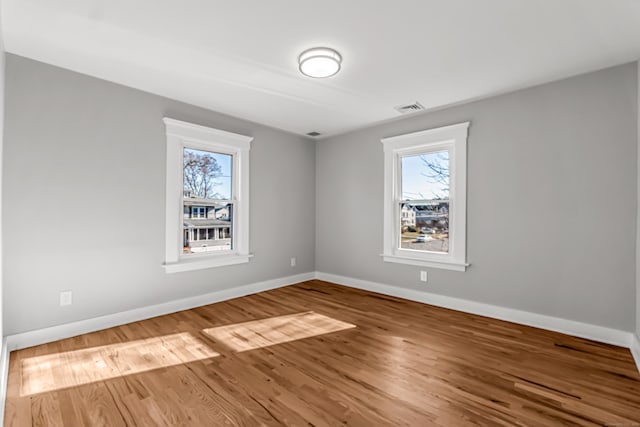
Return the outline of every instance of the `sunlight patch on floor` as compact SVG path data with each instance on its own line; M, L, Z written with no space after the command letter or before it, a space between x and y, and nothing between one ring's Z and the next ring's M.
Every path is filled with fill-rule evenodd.
M187 332L169 335L57 353L27 358L21 361L21 372L20 395L25 396L67 388L177 365L220 356L204 342ZM280 344L349 329L357 327L352 324L344 322L311 311L205 329L202 331L215 341L223 344L234 351L241 352Z
M175 334L89 348L28 358L21 362L21 396L25 396L94 382L181 364L214 357L220 355L203 342L189 333L185 332Z
M310 311L235 324L206 329L202 331L216 341L221 342L233 350L240 352L274 345L349 329L357 327L352 324L344 322Z

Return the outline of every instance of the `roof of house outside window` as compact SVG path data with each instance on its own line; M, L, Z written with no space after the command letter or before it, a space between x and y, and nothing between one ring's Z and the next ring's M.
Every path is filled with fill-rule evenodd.
M210 206L214 207L219 208L225 207L228 202L213 199L195 198L188 198L184 197L184 206Z
M226 221L217 219L201 218L192 218L186 219L186 217L183 221L185 227L192 228L208 228L231 227L231 221Z

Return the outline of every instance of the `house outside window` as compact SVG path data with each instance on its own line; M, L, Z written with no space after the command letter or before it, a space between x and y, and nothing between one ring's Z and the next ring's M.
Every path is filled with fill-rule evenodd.
M465 271L468 265L466 261L466 152L469 122L382 139L384 151L385 192L384 199L384 242L383 257L384 261L461 271Z
M169 273L249 262L249 151L252 138L219 130L165 118L167 137L166 228L165 270Z

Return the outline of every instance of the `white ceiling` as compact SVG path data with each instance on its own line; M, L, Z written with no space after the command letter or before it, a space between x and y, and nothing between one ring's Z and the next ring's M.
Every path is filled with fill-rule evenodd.
M640 58L640 0L411 0L379 1L365 0L135 0L2 0L2 20L5 48L9 52L296 133L318 131L328 136L400 116L392 107L419 101L428 109L495 94L630 61ZM342 71L331 79L317 80L302 76L297 69L297 56L307 47L328 46L338 50L344 58Z

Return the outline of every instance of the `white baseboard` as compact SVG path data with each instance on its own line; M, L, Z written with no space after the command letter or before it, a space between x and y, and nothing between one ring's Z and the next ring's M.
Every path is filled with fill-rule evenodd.
M392 296L455 310L549 330L614 345L630 348L633 333L585 323L544 315L498 306L462 299L389 285L353 278L320 272L316 272L316 278L322 280L360 289ZM636 362L640 359L636 358Z
M630 348L631 353L634 359L639 372L640 372L640 337L636 334L632 334L632 336Z
M202 295L182 299L103 316L7 336L6 341L7 351L12 351L71 337L129 323L214 303L244 296L277 288L313 279L315 276L314 272L295 275L221 290Z

